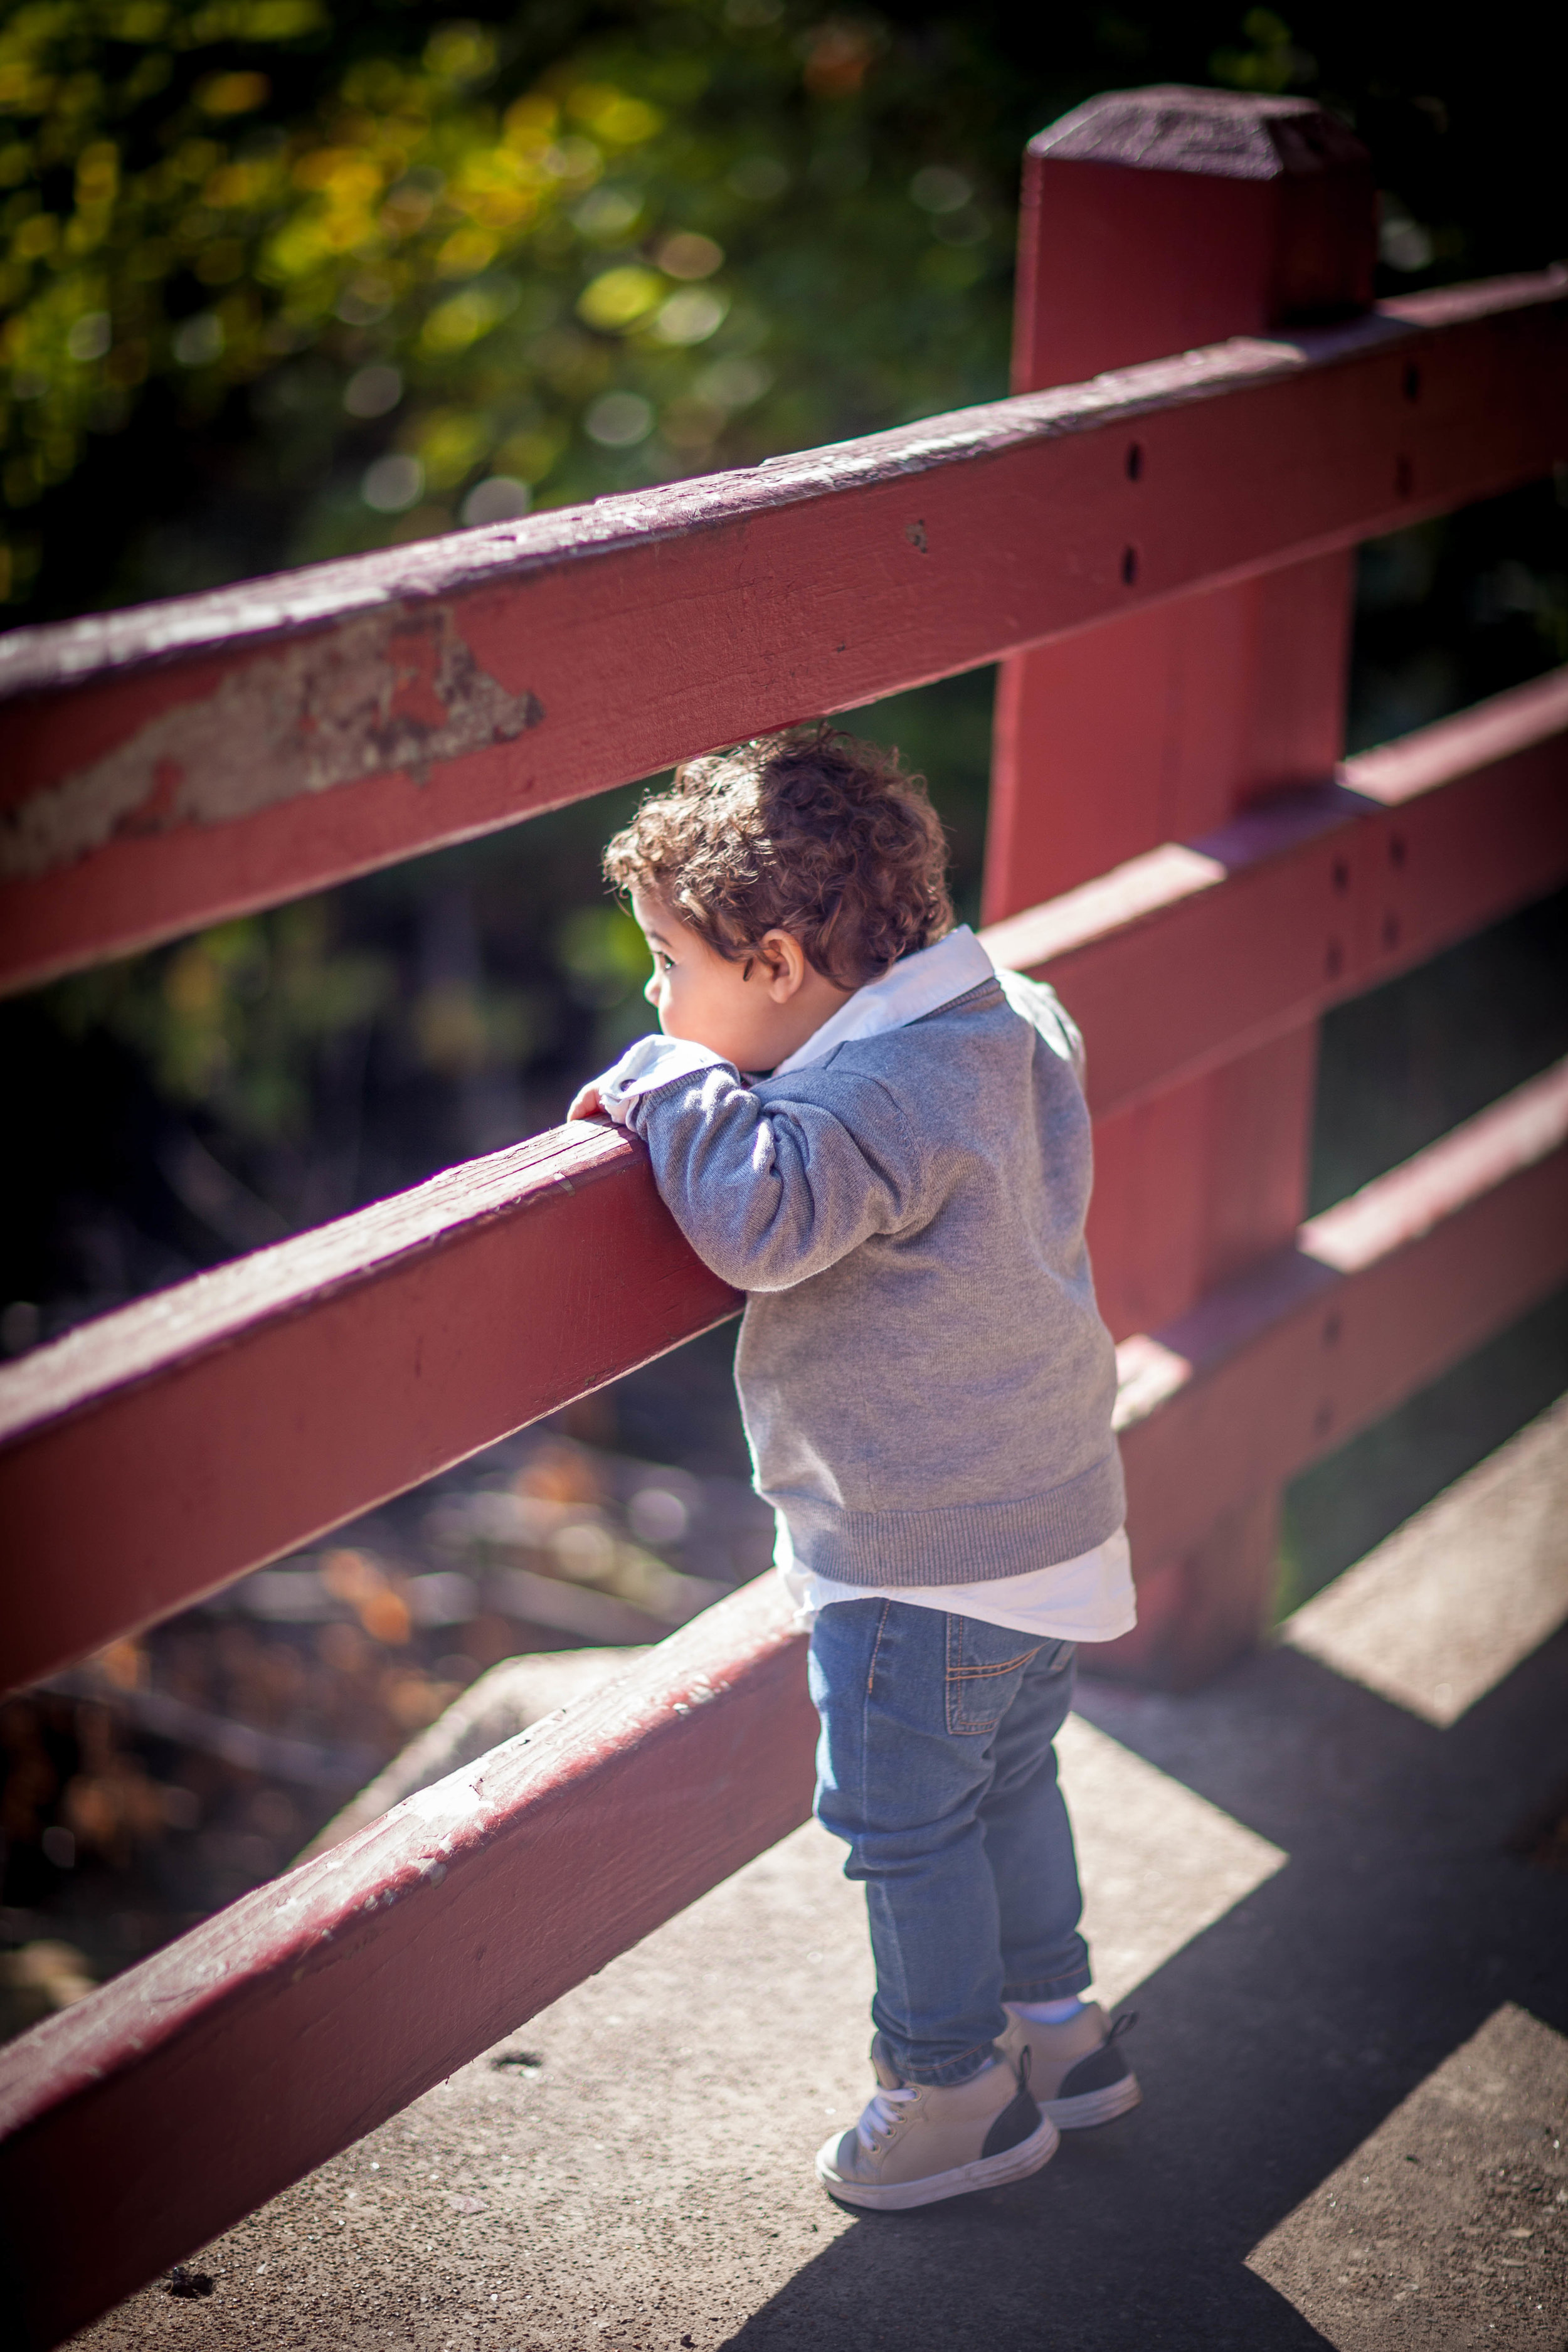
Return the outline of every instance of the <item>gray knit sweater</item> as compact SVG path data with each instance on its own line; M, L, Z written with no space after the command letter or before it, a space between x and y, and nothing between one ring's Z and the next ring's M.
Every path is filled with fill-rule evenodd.
M1110 1421L1116 1381L1113 1345L1097 1312L1083 1232L1090 1183L1090 1128L1078 1073L1080 1041L1053 991L1009 973L990 979L911 1024L842 1045L819 1066L747 1083L729 1063L681 1076L626 1103L620 1116L647 1141L659 1192L700 1257L748 1296L735 1370L759 1490L784 1517L797 1562L849 1585L927 1585L1004 1578L1075 1559L1113 1534L1124 1519L1124 1488Z

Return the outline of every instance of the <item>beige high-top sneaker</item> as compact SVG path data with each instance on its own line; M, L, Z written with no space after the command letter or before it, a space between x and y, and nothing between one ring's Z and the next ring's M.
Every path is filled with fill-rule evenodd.
M1025 2177L1045 2166L1059 2144L1056 2126L1041 2112L1028 2087L1029 2060L998 2062L960 2085L910 2085L901 2082L879 2034L872 2040L871 2061L879 2086L856 2126L827 2140L816 2158L817 2175L836 2199L884 2210L911 2208Z
M1134 2012L1126 2012L1111 2024L1098 2003L1089 2003L1075 2017L1057 2025L1035 2022L1010 2012L1010 2023L996 2046L1016 2069L1026 2052L1030 2061L1030 2087L1047 2117L1060 2129L1082 2128L1109 2121L1140 2103L1142 2095L1138 2083L1118 2044L1135 2021Z

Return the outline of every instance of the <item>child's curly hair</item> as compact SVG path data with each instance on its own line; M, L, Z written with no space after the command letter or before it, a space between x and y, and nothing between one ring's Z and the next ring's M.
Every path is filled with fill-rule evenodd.
M669 789L648 797L604 853L605 876L620 891L640 887L658 896L711 948L730 961L741 961L774 927L796 938L813 967L838 986L852 990L881 975L902 955L937 941L953 927L953 914L944 878L947 845L921 778L900 772L897 754L823 723L763 738L681 764Z

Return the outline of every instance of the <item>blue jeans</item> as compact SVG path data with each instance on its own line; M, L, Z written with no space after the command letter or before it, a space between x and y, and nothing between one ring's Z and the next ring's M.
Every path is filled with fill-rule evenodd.
M865 1881L877 1986L872 2016L901 2075L911 2084L957 2084L981 2071L1007 2022L1002 2000L1048 2000L1081 1992L1090 1982L1086 1945L1078 1931L1081 1900L1070 1824L1058 1783L1054 1739L1070 1706L1076 1647L924 1607L877 1598L829 1605L816 1619L810 1643L810 1689L821 1719L816 1812L825 1828L849 1844L846 1875Z

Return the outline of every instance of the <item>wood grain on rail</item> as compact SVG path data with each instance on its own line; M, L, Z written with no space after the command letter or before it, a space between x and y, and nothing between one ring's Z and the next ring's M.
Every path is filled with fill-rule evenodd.
M803 1644L781 1590L771 1577L729 1599L652 1651L623 1680L413 1797L329 1853L257 1890L10 2047L0 2095L0 2245L23 2343L50 2347L418 2096L795 1827L809 1811L816 1718L806 1693Z
M603 1124L563 1129L444 1174L411 1192L119 1310L0 1370L0 1506L13 1571L0 1638L0 1687L16 1687L179 1607L734 1313L740 1300L695 1257L657 1196L642 1145Z

